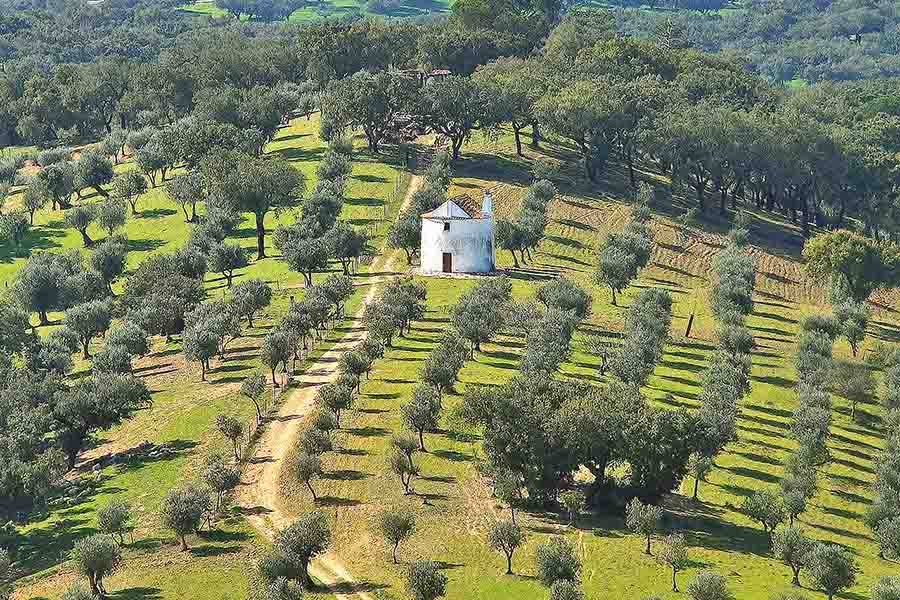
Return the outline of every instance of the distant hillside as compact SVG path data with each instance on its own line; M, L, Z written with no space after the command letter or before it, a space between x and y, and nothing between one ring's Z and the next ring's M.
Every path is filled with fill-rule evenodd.
M733 55L754 70L774 81L803 80L809 82L824 80L846 80L899 75L900 68L900 4L893 0L878 0L871 2L860 0L749 0L729 4L721 0L675 0L668 2L622 0L612 4L621 9L624 32L643 37L666 37L669 42L711 51L721 51Z

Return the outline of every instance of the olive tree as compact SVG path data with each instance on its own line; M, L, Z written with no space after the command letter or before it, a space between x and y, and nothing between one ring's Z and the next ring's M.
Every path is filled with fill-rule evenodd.
M91 340L108 329L112 320L111 305L107 300L96 300L75 306L67 310L64 319L64 325L70 330L77 334L82 346L84 359L90 358L89 347Z
M22 250L22 245L30 227L28 219L22 211L11 211L0 215L0 240L4 239L9 241L15 249L17 254Z
M562 536L554 536L537 547L535 555L535 569L538 580L544 585L548 587L559 581L577 581L581 570L581 563L571 542Z
M435 600L445 595L448 578L441 572L437 563L430 561L415 561L407 567L405 579L405 587L412 600Z
M132 513L130 505L126 502L122 501L113 501L98 511L97 516L97 526L99 531L104 534L117 536L121 545L124 545L124 536L131 528Z
M798 528L792 527L787 527L773 534L773 554L790 568L793 574L792 582L793 586L800 586L799 575L804 565L807 556L814 546L813 542L804 536Z
M867 306L861 302L848 301L838 305L834 309L834 315L840 329L840 334L847 339L849 345L853 356L856 357L858 352L859 346L865 338L866 334L866 329L871 318L871 314Z
M218 453L212 453L207 458L203 467L202 476L203 481L216 496L214 509L217 513L221 508L225 495L236 487L240 482L240 470L236 467L228 464L222 454Z
M432 386L421 384L415 388L412 399L400 407L401 417L405 425L418 434L420 451L426 452L424 441L424 431L435 429L438 425L441 409L440 400L436 390Z
M130 170L116 176L113 180L113 192L116 198L126 201L131 206L132 214L137 215L137 204L140 196L147 191L147 184L146 180L142 174L136 170Z
M110 236L97 246L90 256L89 261L92 268L102 279L109 293L112 294L112 284L124 274L127 264L128 247L126 239L120 236Z
M103 579L114 572L121 564L122 558L119 546L111 536L100 534L96 534L77 541L72 551L72 558L78 572L88 578L92 594L97 597L104 597L107 593L103 583Z
M728 588L725 578L721 575L711 571L704 570L698 573L697 575L689 584L686 591L691 600L733 600L734 596Z
M264 392L266 387L265 377L261 371L256 371L242 381L240 391L241 395L249 399L254 404L258 424L262 419L262 415L260 403L260 398Z
M684 536L680 534L670 534L663 539L662 546L656 557L657 562L662 565L669 567L672 571L672 592L678 592L676 577L677 572L686 568L688 564L688 556L686 544Z
M644 504L637 498L633 498L628 504L626 508L626 524L629 529L635 533L646 537L646 543L645 554L651 555L651 542L653 534L659 530L663 512L661 508L650 504Z
M308 568L312 559L326 551L331 543L332 535L325 515L319 512L311 512L302 515L286 528L279 531L275 537L274 544L277 551L295 561L299 565L301 584L308 589L312 582L309 575Z
M85 247L90 247L94 242L88 234L88 227L96 220L97 213L94 205L79 205L66 210L64 218L65 224L79 232L82 237L82 240Z
M504 554L507 562L507 567L506 574L513 574L512 565L513 555L518 548L523 545L526 539L526 534L524 530L512 521L507 521L499 520L492 523L488 530L488 543L491 548Z
M187 536L198 531L205 517L213 507L208 492L192 484L188 484L172 490L164 497L160 507L160 519L163 527L172 531L180 541L182 551L188 551Z
M394 448L389 452L388 459L388 465L391 471L400 478L401 483L404 489L404 494L408 495L412 494L411 482L413 478L419 474L419 470L412 461L411 456L407 454L400 448Z
M551 586L549 600L584 600L584 594L580 589L576 582L562 580L556 582Z
M694 480L692 499L697 500L698 498L699 481L706 481L706 478L713 466L713 462L712 458L700 453L696 452L691 455L688 464L688 472Z
M834 595L854 585L858 571L856 562L850 553L839 546L832 544L818 543L806 554L805 564L808 574L814 586L823 591L829 600L833 599Z
M240 445L243 434L243 426L240 420L234 417L221 414L216 416L214 421L216 429L227 439L232 442L233 451L236 463L240 461Z
M785 509L781 498L778 493L772 490L758 490L746 498L743 503L742 507L745 514L753 520L759 522L770 539L774 533L777 526L785 520L786 516Z
M871 588L871 596L872 600L900 600L900 577L892 576L881 576Z
M416 520L414 512L404 509L386 508L377 515L375 521L375 534L384 539L391 548L393 564L397 564L398 560L397 552L401 543L411 537L415 529Z
M221 273L225 278L227 283L227 287L231 288L236 269L245 268L248 264L248 259L245 251L239 244L222 242L211 246L209 254L210 263L210 267L213 272Z
M293 460L291 466L291 471L298 481L306 485L310 492L315 503L317 500L317 496L312 484L312 480L322 475L322 470L321 458L317 455L306 454L301 452L296 455Z
M266 307L271 303L272 295L272 289L268 284L259 279L251 279L246 281L239 283L233 287L231 295L232 302L239 315L247 318L249 327L254 328L253 319L257 312Z
M97 223L102 227L107 230L108 234L111 236L115 230L124 226L127 220L127 209L125 203L117 199L109 199L99 204L97 208Z

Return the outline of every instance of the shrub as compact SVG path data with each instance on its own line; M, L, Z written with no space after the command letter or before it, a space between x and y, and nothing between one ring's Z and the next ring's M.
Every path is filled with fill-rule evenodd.
M555 536L538 546L535 557L535 568L537 577L541 583L548 587L559 581L577 581L581 570L581 565L573 546L565 537Z
M688 596L693 600L733 600L734 596L728 588L724 577L716 573L709 571L701 571L690 583L686 591Z
M437 564L431 561L415 561L408 566L406 573L406 588L412 600L434 600L445 595L447 577L440 570Z

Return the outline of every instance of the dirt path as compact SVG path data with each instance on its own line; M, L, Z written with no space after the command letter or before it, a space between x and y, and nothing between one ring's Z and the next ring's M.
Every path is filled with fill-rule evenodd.
M335 380L340 356L360 342L366 333L360 328L354 328L304 371L299 382L299 386L282 406L277 416L268 423L254 454L243 472L242 483L236 494L236 500L254 527L262 534L271 539L277 530L289 525L290 519L279 508L279 478L282 464L298 433L304 417L312 410L318 386ZM355 581L336 556L327 555L314 561L310 568L311 575L331 588L352 585ZM372 272L382 271L386 274L372 279L362 305L353 316L354 323L360 321L366 305L373 300L381 284L390 275L397 255L396 251L386 258L383 249L369 268ZM399 213L403 212L411 203L412 195L422 185L422 177L413 175ZM373 600L372 596L363 591L334 593L339 600Z

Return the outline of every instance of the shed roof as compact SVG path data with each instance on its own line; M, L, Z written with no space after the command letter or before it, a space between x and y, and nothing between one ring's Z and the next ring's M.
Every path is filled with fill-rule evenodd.
M472 212L476 212L472 206L462 206L462 205L470 204L462 200L468 196L460 196L448 200L433 210L422 214L420 217L440 220L480 218L480 210L477 211L477 216Z
M500 183L454 196L448 199L445 203L433 210L422 214L422 218L442 220L455 219L479 219L484 218L482 211L484 194L489 192L492 197L495 212L499 203L510 203L514 201L515 188ZM451 204L463 213L450 214L447 207Z

